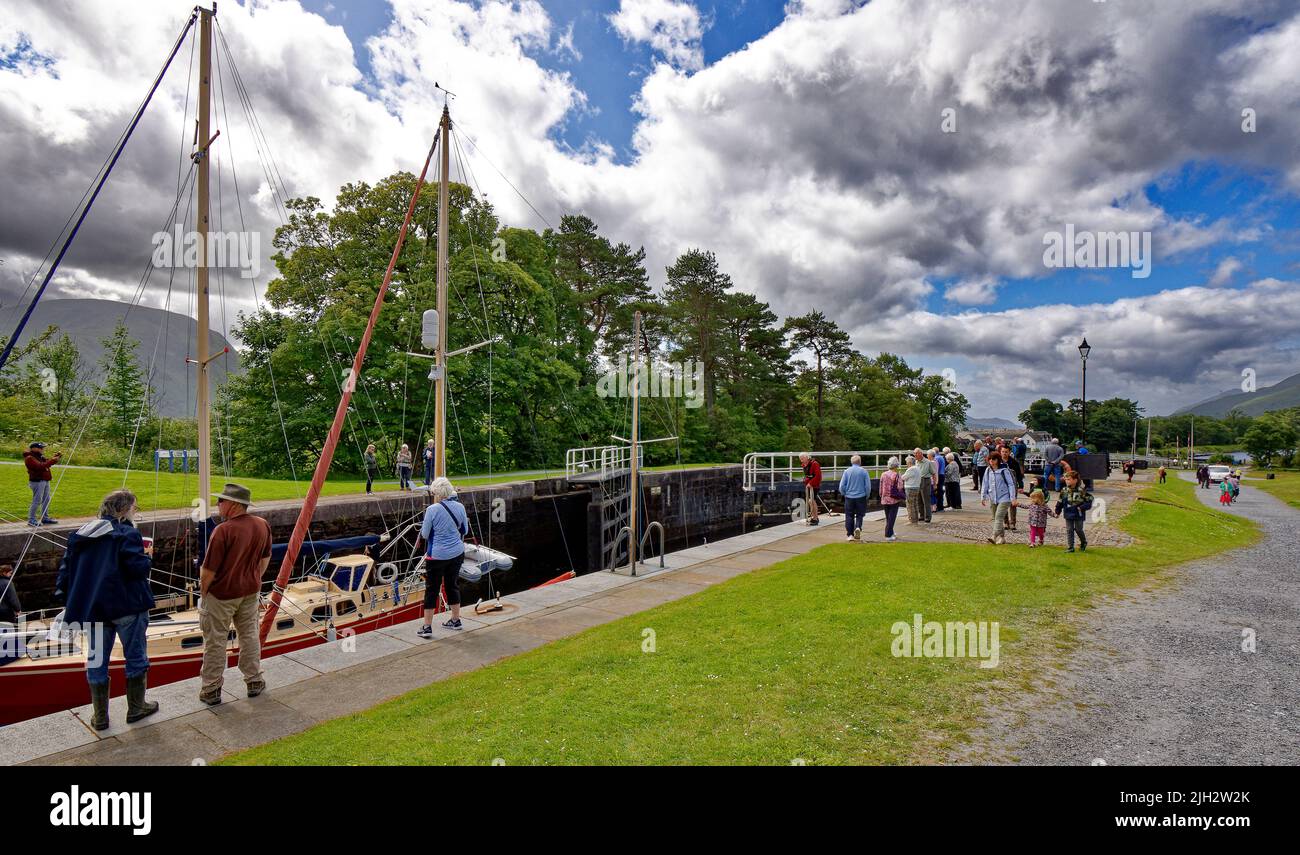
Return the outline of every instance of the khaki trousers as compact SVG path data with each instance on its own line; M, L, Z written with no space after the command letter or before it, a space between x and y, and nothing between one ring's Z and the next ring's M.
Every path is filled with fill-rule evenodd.
M993 506L991 515L994 527L993 535L995 539L1004 537L1005 528L1009 511L1013 507L1011 502L997 502Z
M258 593L239 598L223 600L208 596L202 598L200 610L200 626L204 639L204 650L201 671L201 691L208 691L221 688L227 663L229 632L233 622L239 646L238 665L247 684L262 679L260 664L260 644L258 630Z

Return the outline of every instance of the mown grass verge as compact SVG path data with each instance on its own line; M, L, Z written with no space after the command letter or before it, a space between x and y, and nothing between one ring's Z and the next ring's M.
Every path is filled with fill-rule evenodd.
M487 764L498 758L509 764L837 764L926 762L965 739L978 722L990 686L1027 684L1072 637L1071 610L1091 604L1098 595L1136 585L1185 561L1248 544L1258 535L1254 523L1201 506L1186 481L1148 487L1120 525L1137 539L1132 546L1065 555L1061 550L951 543L835 544L728 581L683 599L599 627L485 668L421 688L368 710L226 758L227 764ZM998 621L1001 665L986 669L970 658L897 658L891 654L891 626L918 613L927 621ZM643 629L654 629L656 652L643 652Z

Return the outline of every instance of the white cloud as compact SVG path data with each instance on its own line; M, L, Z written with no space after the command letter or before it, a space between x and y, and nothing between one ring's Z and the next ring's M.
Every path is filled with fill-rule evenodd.
M621 0L618 11L607 17L624 41L646 43L672 66L688 71L695 71L703 68L704 60L701 41L707 26L702 20L699 10L691 3L684 0Z
M1237 273L1242 269L1243 265L1239 259L1231 256L1222 259L1217 266L1208 283L1211 288L1218 288L1227 285Z
M1267 311L1234 315L1229 339L1182 316L1181 305L1215 319L1251 295L1296 304L1294 283L1256 284L1230 291L1181 287L1158 263L1148 285L1168 289L1160 296L1083 309L1056 305L999 313L1000 281L1042 276L1044 295L1056 292L1052 274L1042 266L1042 233L1072 222L1079 230L1151 230L1158 259L1173 259L1266 239L1272 230L1238 210L1217 219L1171 213L1152 200L1145 189L1192 162L1222 162L1281 175L1279 191L1300 191L1300 92L1294 86L1300 54L1300 11L1282 0L1193 0L1162 6L1156 23L1147 4L1014 0L996 4L956 4L934 0L876 0L866 5L828 0L791 4L787 20L747 48L704 67L698 41L707 27L695 6L680 2L624 2L610 21L624 39L644 41L665 58L641 82L632 162L619 164L607 143L594 139L577 151L554 142L566 122L590 108L571 74L548 69L537 59L564 50L566 35L537 1L393 0L393 24L366 42L375 79L363 80L346 35L290 0L221 5L221 18L292 194L332 198L341 184L418 168L443 104L434 80L459 93L451 106L477 180L508 224L544 225L492 168L500 168L553 223L565 211L587 212L610 237L646 247L652 282L683 249L712 248L735 281L788 315L819 307L854 331L857 346L996 364L992 382L964 389L983 414L1043 372L1043 342L1065 359L1075 333L1098 318L1120 341L1179 355L1178 379L1156 384L1097 365L1097 386L1170 402L1199 381L1221 389L1215 355L1247 348L1255 366L1288 364L1290 336ZM0 68L0 166L8 196L29 203L0 207L0 280L8 287L39 258L127 118L180 25L172 2L93 4L71 17L23 0L0 23L0 47L25 34L37 54L55 56L55 67ZM176 162L185 75L173 73L115 176L84 236L90 245L66 263L77 282L129 282L174 183L157 164ZM245 205L268 192L241 122L231 114ZM936 280L953 282L944 295L957 306L990 306L947 316L920 311ZM1259 112L1259 133L1242 134L1238 115L1246 105ZM941 110L956 109L957 134L940 131ZM274 216L257 215L268 248ZM948 333L910 337L916 326ZM1189 338L1206 349L1203 356L1186 351Z
M996 278L985 276L972 279L961 280L945 288L945 299L963 305L988 305L995 302L999 283Z

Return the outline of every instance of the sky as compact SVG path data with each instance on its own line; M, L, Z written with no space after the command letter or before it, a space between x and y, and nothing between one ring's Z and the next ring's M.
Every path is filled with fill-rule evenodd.
M1239 386L1246 370L1264 387L1300 371L1300 145L1300 4L1284 0L898 0L513 2L437 0L224 0L217 20L251 99L274 169L263 170L232 84L214 157L221 223L262 233L262 275L225 281L213 325L226 331L272 275L270 238L282 217L277 191L331 201L341 185L420 167L448 89L474 183L508 224L542 229L567 213L586 213L610 239L644 247L653 285L681 251L713 250L739 289L754 292L783 317L819 309L848 332L863 352L895 351L931 373L952 372L975 417L1013 417L1039 396L1065 401L1079 393L1078 341L1089 340L1088 397L1129 397L1157 415ZM193 5L182 0L76 3L68 10L35 0L7 0L0 37L0 324L10 330L33 274L152 81ZM187 43L179 54L51 288L52 295L132 299L185 175L193 128L193 59ZM1048 254L1054 234L1085 241L1122 233L1148 254L1066 267ZM146 303L189 313L182 283L154 274L143 284Z

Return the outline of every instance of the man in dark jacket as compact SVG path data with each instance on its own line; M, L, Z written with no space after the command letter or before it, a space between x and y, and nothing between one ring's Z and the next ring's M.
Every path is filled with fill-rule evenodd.
M15 568L10 564L0 565L0 622L16 623L22 610L20 601L14 588L12 578Z
M58 523L47 515L51 497L50 488L51 477L50 468L59 462L62 453L56 453L50 460L44 457L43 450L47 445L42 442L33 442L23 456L33 497L29 510L28 525L33 527Z
M108 728L108 704L110 693L110 660L115 638L120 638L124 654L128 705L127 720L129 724L157 712L158 703L145 701L146 677L149 665L146 640L149 612L155 605L149 582L151 556L145 552L142 536L130 521L136 507L136 497L129 490L116 490L104 499L99 518L86 524L69 536L67 549L59 569L55 595L65 602L64 622L86 630L88 642L87 673L94 713L92 726L99 731Z

